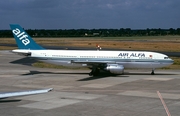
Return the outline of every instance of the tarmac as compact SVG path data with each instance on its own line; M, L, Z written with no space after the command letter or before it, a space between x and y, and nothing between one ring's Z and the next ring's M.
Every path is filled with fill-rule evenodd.
M5 50L0 52L0 92L8 92L21 91L41 89L50 88L54 88L53 91L44 94L40 94L28 96L18 97L9 98L0 100L0 114L3 116L62 116L165 116L169 113L173 116L179 116L180 114L179 110L180 106L180 70L155 70L155 75L150 75L151 70L125 70L125 75L111 75L104 73L100 76L96 77L91 77L87 74L91 71L89 70L75 69L57 69L39 68L31 66L31 64L34 60L24 58L24 56L20 56L12 53ZM162 100L161 98L158 93L162 94Z

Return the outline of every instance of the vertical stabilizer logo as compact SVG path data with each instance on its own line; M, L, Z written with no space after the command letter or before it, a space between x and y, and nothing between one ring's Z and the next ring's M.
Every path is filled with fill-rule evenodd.
M30 42L29 38L28 40L28 35L25 34L25 32L21 32L17 27L16 29L12 30L13 34L17 36L17 39L18 37L21 42L22 40L22 42L25 46L29 44Z

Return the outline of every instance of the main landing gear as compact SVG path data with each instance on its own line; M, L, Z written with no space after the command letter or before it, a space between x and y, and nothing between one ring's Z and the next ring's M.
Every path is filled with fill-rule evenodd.
M151 75L152 75L156 74L154 73L154 69L152 69Z
M100 71L101 70L95 67L93 67L91 73L90 71L89 76L97 76L99 73Z

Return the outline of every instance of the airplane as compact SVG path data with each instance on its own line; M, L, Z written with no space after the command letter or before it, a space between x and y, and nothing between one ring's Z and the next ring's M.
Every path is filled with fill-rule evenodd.
M90 76L95 76L99 74L100 70L108 71L109 72L115 74L124 74L124 69L127 68L131 68L152 69L151 75L155 74L154 71L157 68L159 68L171 65L174 61L170 58L167 55L155 52L145 51L115 51L93 50L49 50L44 48L36 43L25 31L20 25L16 24L10 24L11 29L15 39L18 46L18 49L12 50L13 53L17 53L29 57L37 59L44 62L59 65L75 67L87 67L91 69Z
M0 99L8 98L11 97L24 96L30 95L37 94L45 93L50 91L54 88L49 88L49 89L35 90L24 91L16 92L12 92L0 93Z

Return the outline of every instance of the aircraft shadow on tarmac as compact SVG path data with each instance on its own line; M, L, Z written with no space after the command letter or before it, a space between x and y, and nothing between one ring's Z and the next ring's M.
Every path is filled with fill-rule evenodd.
M98 75L96 76L90 76L86 78L78 80L76 81L87 81L99 79L110 77L130 77L126 75L117 75L106 72L103 72ZM72 75L76 74L83 75L89 75L89 73L73 73L75 72L71 73L67 72L69 73L64 73L60 72L62 73L52 72L37 71L32 71L32 69L29 73L23 74L21 74L25 76L28 75L45 74L63 74Z
M0 99L0 103L7 103L16 102L20 102L22 100L16 99L18 100L12 99L7 99L9 100L5 99Z
M109 77L107 78L115 77L120 78L124 77L127 78L131 76L129 75L140 75L153 76L149 73L141 73L137 72L137 73L132 72L134 73L129 72L125 72L123 73L125 74L121 75L112 74L108 72L101 72L99 75L95 76L89 76L85 78L78 80L76 81L87 81L99 79L105 78ZM32 69L29 73L23 74L21 75L29 75L44 74L63 74L72 75L76 74L83 75L88 75L88 73L76 73L72 72L74 73L68 73L70 72L66 73L51 72L37 71L32 71ZM178 74L174 74L160 73L155 73L155 75L176 75Z
M22 58L11 62L9 63L15 64L19 64L31 66L31 64L35 63L36 62L38 61L35 59L34 59L28 57L24 57L26 58Z
M117 77L117 76L120 77L128 77L130 76L125 76L111 75L99 75L97 76L89 77L78 80L76 81L88 81L100 79L106 78Z
M121 75L115 74L114 74L107 72L102 72L98 75L94 77L102 77L106 76L104 77L108 76L106 77L112 76L116 76L120 77L125 76L127 77L129 75L151 75L151 74L147 72L148 73L143 73L139 72L135 73L137 72L130 73L132 72L124 72L124 74L123 75L119 74ZM30 72L25 74L21 74L24 75L28 75L43 74L76 74L87 75L90 73L77 73L71 72L73 73L66 72L68 73L64 73L60 72L62 73L54 72L40 71L36 71L30 70ZM174 74L162 73L156 73L153 75L176 75L178 74Z
M86 74L87 75L89 73L68 73L70 72L66 73L63 73L51 72L37 71L30 71L29 73L23 74L21 75L30 75L43 74Z
M132 72L134 73L129 72L125 72L124 75L148 75L152 76L150 72L148 73L149 72L146 73L141 72L143 73L140 72ZM161 72L162 73L157 72L156 74L156 71L154 75L178 75L176 74L165 73Z
M101 72L100 74L96 76L92 76L78 80L79 81L87 81L99 79L106 78L116 77L120 78L125 77L130 77L127 75L120 75L114 74L107 72Z
M123 75L112 74L107 72L103 72L105 73L100 73L100 75L91 77L88 77L83 79L77 80L80 81L87 81L99 79L105 78L109 77L109 78L113 77L122 78L129 78L131 74L132 75L142 75L149 76L147 75L152 76L150 73L138 73L140 72L134 73L126 72L125 71ZM168 74L162 73L158 73L154 75L178 75L176 74Z

